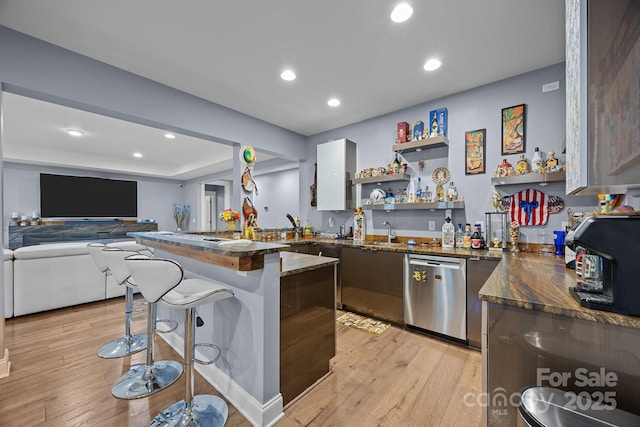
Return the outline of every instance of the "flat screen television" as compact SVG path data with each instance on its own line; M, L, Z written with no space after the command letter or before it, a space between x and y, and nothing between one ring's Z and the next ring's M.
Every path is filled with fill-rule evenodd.
M40 173L40 217L45 218L110 218L137 217L137 182L133 181L109 179L81 176L71 176Z

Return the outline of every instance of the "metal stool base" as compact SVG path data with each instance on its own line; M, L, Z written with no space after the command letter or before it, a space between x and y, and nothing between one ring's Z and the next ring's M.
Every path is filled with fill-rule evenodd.
M193 427L220 427L224 425L228 416L228 407L225 401L218 396L210 395L197 395L193 397L191 412L190 414L185 411L186 405L184 400L175 403L164 410L153 419L149 426L158 427L186 426Z
M124 357L141 351L147 349L147 338L146 334L140 334L138 335L134 335L128 338L124 337L117 339L105 344L98 350L97 354L99 357L108 359Z
M181 376L183 369L182 364L175 361L164 360L155 362L151 365L141 364L133 365L128 372L124 374L112 388L112 393L114 397L122 399L133 399L145 397L157 392L167 387L175 382Z

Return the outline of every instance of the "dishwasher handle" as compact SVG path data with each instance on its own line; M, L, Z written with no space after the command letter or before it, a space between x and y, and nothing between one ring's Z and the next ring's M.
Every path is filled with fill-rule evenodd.
M460 264L456 262L451 263L431 260L411 259L409 261L409 265L415 265L429 267L437 267L455 270L460 270Z

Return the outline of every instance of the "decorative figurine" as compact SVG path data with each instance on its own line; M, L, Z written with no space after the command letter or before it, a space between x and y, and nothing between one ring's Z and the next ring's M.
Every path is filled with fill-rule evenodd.
M498 177L502 177L506 176L514 174L513 173L513 169L512 164L508 162L506 158L503 158L503 161L499 164L494 172L494 176Z
M529 173L530 171L530 166L528 161L525 157L525 153L520 155L520 160L517 162L516 167L518 175L523 174Z
M437 118L434 114L431 120L431 130L430 137L436 137L438 134L438 125Z
M366 236L365 225L365 218L363 208L359 207L354 210L354 231L353 240L356 242L363 242Z

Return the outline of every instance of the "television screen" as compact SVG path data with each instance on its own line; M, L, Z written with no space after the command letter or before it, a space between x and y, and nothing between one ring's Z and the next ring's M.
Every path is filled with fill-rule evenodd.
M118 180L80 176L71 176L40 173L40 216L44 218L61 217L84 218L108 218L137 217L137 181Z

